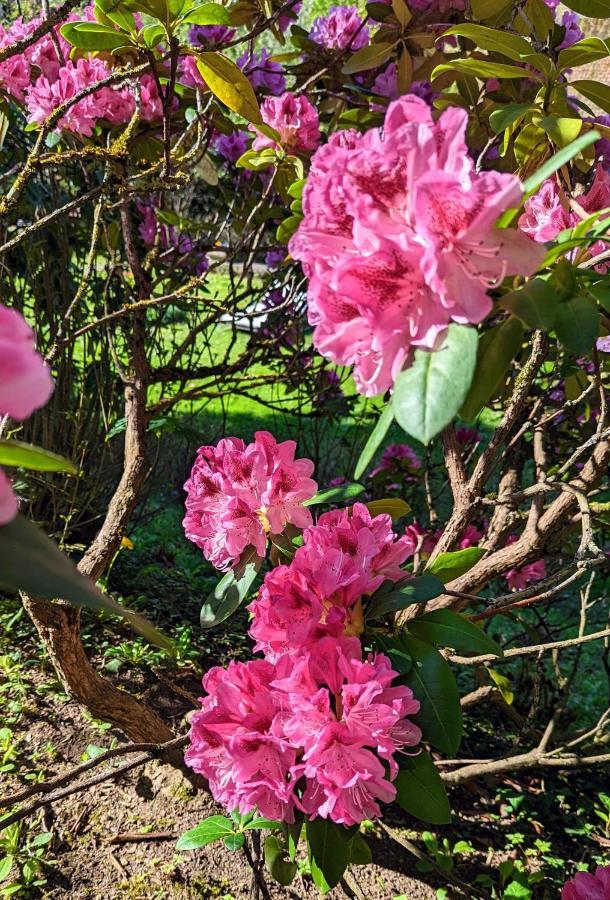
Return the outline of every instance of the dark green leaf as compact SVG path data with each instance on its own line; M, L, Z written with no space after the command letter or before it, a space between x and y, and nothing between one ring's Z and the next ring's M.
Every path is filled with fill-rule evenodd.
M259 817L253 819L242 826L244 831L251 830L269 829L273 830L282 828L282 823L280 822L263 817Z
M78 470L68 459L41 448L15 440L0 440L0 465L19 467L31 470L54 472L63 472L74 475L78 474Z
M456 551L440 553L436 558L426 569L426 574L434 574L445 584L466 573L485 555L486 550L476 547L469 547Z
M364 491L364 486L356 483L351 483L324 490L319 492L311 498L303 503L304 506L310 506L319 505L323 503L337 503L352 499L361 495Z
M355 51L345 64L342 70L344 74L352 74L376 68L384 64L391 56L395 44L389 43L372 43Z
M289 885L293 880L296 874L298 867L296 863L290 861L285 858L286 848L278 838L272 835L267 838L264 845L264 855L266 867L275 881L284 886Z
M438 650L409 634L402 634L401 643L413 659L413 667L404 677L404 681L411 689L421 705L420 710L412 719L421 729L425 740L441 751L451 756L455 755L459 747L462 733L462 714L459 696L455 679L448 664Z
M172 643L141 616L118 603L100 591L92 581L80 574L71 559L62 553L54 542L24 516L19 514L12 521L0 528L0 587L12 592L21 591L46 600L62 599L76 606L120 616L149 641L170 650Z
M355 832L326 819L318 818L306 823L306 832L312 877L319 890L323 893L327 893L339 883L350 861L352 839Z
M407 674L411 669L413 665L413 661L411 656L402 644L402 635L396 638L392 638L378 632L371 636L371 641L374 647L385 654L391 660L393 668L401 675Z
M551 283L541 278L534 278L519 288L509 292L500 301L500 305L522 321L529 328L549 331L554 325L559 299L557 292Z
M215 841L226 838L234 834L233 825L230 819L224 816L216 815L206 819L197 826L181 835L176 844L176 849L180 851L197 849Z
M472 41L479 47L486 50L500 53L518 62L532 55L533 51L531 43L519 35L475 24L464 23L451 27L443 32L443 38L452 35L462 36Z
M451 820L451 813L449 803L443 782L429 753L423 751L417 755L411 756L404 753L401 758L401 767L394 784L397 790L397 801L403 810L419 819L432 824L448 824Z
M356 833L353 839L351 849L350 864L355 865L369 865L372 861L372 855L370 847L360 833Z
M471 0L471 8L473 16L478 20L487 20L500 18L506 12L512 8L513 4L512 0Z
M492 129L495 133L499 134L511 125L523 118L530 108L530 104L512 103L495 110L490 116L489 121Z
M444 586L442 581L430 574L417 577L413 577L396 589L374 595L371 599L371 603L367 611L367 617L378 618L405 608L415 603L421 603L434 598L443 593Z
M460 411L460 416L467 421L473 421L485 405L496 396L504 381L511 363L521 348L523 336L523 326L517 318L511 316L482 335L479 341L475 373L468 393Z
M384 439L394 419L394 412L391 404L388 404L383 410L361 453L355 468L354 477L358 479L363 475Z
M426 444L451 422L460 408L470 387L476 363L478 335L475 329L465 326L453 324L449 326L443 346L437 351L416 350L413 364L397 376L392 401L396 420L407 433Z
M207 629L223 622L237 610L249 592L255 580L263 560L258 557L254 548L250 548L235 569L229 572L219 581L214 590L202 607L200 614L200 623L202 628Z
M448 609L437 609L408 621L409 631L422 641L452 648L466 655L493 654L497 656L504 656L503 651L499 645L483 631L472 622L463 616Z
M565 348L576 355L584 355L590 352L599 334L600 318L596 303L591 294L581 294L559 303L555 325L557 336Z

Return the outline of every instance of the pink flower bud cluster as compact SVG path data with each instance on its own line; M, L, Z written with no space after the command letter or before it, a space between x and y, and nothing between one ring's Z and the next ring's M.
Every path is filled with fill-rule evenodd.
M403 367L409 363L414 347L436 348L450 322L479 323L489 312L492 304L487 292L510 274L532 275L543 260L543 252L516 230L493 227L501 212L519 203L523 189L516 176L495 172L477 172L465 142L467 112L456 108L447 109L435 120L428 104L414 95L405 95L388 107L383 129L335 132L314 156L303 198L304 219L289 245L291 256L301 261L308 280L308 314L317 350L337 364L353 365L357 390L368 396L388 390Z
M396 675L386 655L364 655L358 635L363 631L362 600L385 582L405 578L400 566L413 551L408 538L395 539L389 515L371 516L366 506L359 505L323 514L316 524L307 528L290 564L273 568L265 577L257 599L248 607L253 617L250 632L264 658L213 669L205 677L201 711L193 715L186 763L207 778L214 798L230 810L249 811L255 808L266 817L293 823L296 813L326 818L347 826L382 815L380 805L396 798L397 752L420 743L421 731L408 717L418 712L419 704L407 686L391 686ZM260 433L248 448L235 439L220 442L217 448L203 448L188 488L192 508L200 502L210 529L216 529L216 546L226 542L225 504L242 503L239 545L229 550L233 558L248 542L264 553L265 535L259 532L261 499L271 528L281 530L286 521L310 517L301 505L298 516L285 493L281 512L274 506L281 496L269 472L301 466L300 478L309 480L304 459L293 462L294 444L276 444L270 435Z
M610 900L610 866L603 867L597 866L595 873L579 872L562 887L561 900Z
M49 371L42 358L35 348L34 334L21 315L15 310L0 305L0 418L8 416L18 421L22 421L30 416L32 412L46 403L53 389L53 382ZM17 501L9 480L0 468L0 525L6 524L17 514Z

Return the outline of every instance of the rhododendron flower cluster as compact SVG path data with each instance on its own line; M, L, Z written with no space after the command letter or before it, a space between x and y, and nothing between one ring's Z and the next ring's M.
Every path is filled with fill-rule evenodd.
M0 417L8 416L19 421L26 419L37 409L46 403L53 389L53 382L49 371L40 354L36 351L34 334L18 311L0 305ZM0 525L4 525L17 514L17 501L14 495L9 480L0 468Z
M294 152L303 151L307 152L315 149L320 141L319 117L316 109L305 96L287 92L278 97L267 97L261 105L261 114L264 122L278 132L280 145L286 150ZM274 148L278 145L272 138L258 131L254 125L249 126L257 135L252 145L254 150L261 150L267 148Z
M237 59L237 64L247 77L256 92L265 92L272 95L281 95L286 89L286 81L283 68L281 64L271 59L271 54L263 48L258 52L252 52L247 51Z
M385 580L397 582L406 576L400 567L413 553L413 542L406 536L397 540L388 515L372 516L365 505L356 503L351 510L341 509L322 514L313 528L307 529L303 536L303 546L298 549L290 565L279 565L267 575L258 597L249 608L253 616L250 634L256 641L255 650L264 652L273 661L285 652L298 652L304 647L309 647L324 635L342 636L359 634L363 631L362 598L373 593Z
M247 547L254 547L259 556L264 557L268 534L281 534L288 523L303 528L311 524L311 513L302 504L316 493L317 485L312 479L313 463L307 459L294 459L296 443L288 440L278 444L269 432L257 432L253 443L247 445L238 438L225 438L216 446L202 446L185 487L187 492L186 515L183 523L187 537L202 549L206 558L222 571L234 565Z
M519 204L523 189L516 176L495 172L477 172L465 142L467 112L456 108L446 109L436 121L427 103L413 95L407 95L389 105L383 129L337 132L316 152L303 196L304 219L288 246L293 257L301 261L308 280L308 313L317 349L335 363L353 365L358 391L369 396L388 390L416 347L437 348L449 323L480 323L492 307L487 291L510 274L530 275L536 271L545 252L514 229L494 229L494 222L505 209Z
M387 446L382 455L378 466L371 472L370 477L374 478L385 473L395 475L400 473L407 476L407 480L412 479L413 472L422 469L422 463L416 452L408 444L391 444Z
M597 866L595 873L579 872L562 887L561 900L610 900L610 866L603 867Z
M213 668L204 678L203 684L208 696L201 699L202 709L191 717L190 746L185 755L186 763L207 778L214 798L228 808L246 813L256 807L261 814L276 820L292 822L297 808L311 817L320 816L348 826L381 815L379 804L393 800L397 791L391 781L397 773L396 751L418 743L422 734L407 717L420 709L409 688L390 685L396 674L387 658L381 654L362 660L359 640L323 638L300 656L281 656L275 663L259 659L244 663L231 663L227 669Z
M537 193L528 199L524 205L524 211L519 220L519 228L537 242L544 243L552 241L565 229L573 227L581 221L584 216L569 204L569 198L561 190L555 177L545 181ZM610 173L600 165L596 171L595 177L588 191L577 198L578 206L586 215L603 210L610 206ZM609 246L606 241L598 240L588 250L592 257L605 251ZM606 272L607 263L597 267L598 271Z
M313 23L309 35L310 39L328 49L343 50L349 48L355 51L367 45L370 39L370 34L362 19L356 6L333 6L327 15L316 18Z

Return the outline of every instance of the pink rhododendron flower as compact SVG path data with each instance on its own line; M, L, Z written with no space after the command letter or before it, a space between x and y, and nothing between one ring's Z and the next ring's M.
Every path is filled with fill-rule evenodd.
M15 310L0 305L0 417L7 416L21 421L27 418L33 411L46 403L53 389L53 382L49 371L42 358L35 348L34 334L22 316ZM0 525L6 524L16 515L18 507L10 482L0 468Z
M238 438L226 438L214 446L202 446L185 487L187 492L186 515L183 524L187 537L199 546L208 560L220 569L227 569L236 562L247 547L254 547L259 556L264 556L267 534L280 534L288 523L303 529L311 524L311 513L302 503L316 494L317 484L312 480L313 464L309 459L294 459L296 443L288 440L278 444L269 432L257 432L253 443L247 445Z
M408 476L411 470L417 470L421 469L422 465L421 461L417 454L409 445L403 444L390 444L383 452L379 465L371 472L370 477L373 478L385 472L405 472Z
M202 710L191 717L190 745L185 754L185 763L208 779L213 797L231 811L237 809L246 814L256 806L262 815L289 822L294 820L294 782L290 773L296 761L296 752L285 738L276 721L281 718L285 696L270 686L277 672L272 664L263 660L255 660L247 663L231 662L226 670L219 667L212 668L204 677L203 686L209 696L201 698Z
M520 568L508 570L504 575L510 589L516 591L525 589L528 585L536 582L546 577L546 567L543 559L525 565ZM506 540L506 546L516 542L517 537L513 535Z
M572 219L565 200L562 202L556 178L549 178L543 184L536 194L526 200L524 207L524 211L519 220L519 228L536 241L544 243L554 240L559 233L571 225Z
M190 55L186 55L179 58L179 81L188 86L198 88L206 88L206 83L198 69L196 59Z
M32 412L45 404L52 393L53 383L49 370L35 347L34 333L21 315L16 310L0 305L0 417L7 415L20 422L30 416Z
M610 866L605 867L597 867L595 873L579 872L563 886L561 894L561 900L610 900Z
M304 95L298 96L289 91L278 97L269 97L264 100L261 106L261 112L263 121L277 131L280 137L279 142L284 149L294 152L314 150L318 145L320 140L319 117L316 109ZM277 143L271 138L258 131L252 124L249 129L258 134L252 145L253 149L258 150L277 147Z
M464 140L467 116L464 110L448 109L435 121L428 105L419 98L408 94L389 106L383 130L373 128L364 134L350 131L337 133L315 153L303 198L304 219L288 246L293 257L300 260L309 280L308 313L317 349L335 363L353 365L358 390L368 396L388 390L416 347L437 348L450 321L477 323L492 309L487 291L509 274L532 274L542 261L544 251L516 231L492 227L503 210L518 203L523 189L515 176L493 172L476 172Z
M408 687L390 685L396 676L387 657L378 654L363 661L358 639L339 640L323 638L304 654L283 656L274 664L264 660L230 664L227 669L213 668L205 677L201 711L194 714L191 721L190 745L184 757L188 765L208 779L213 796L230 810L250 811L256 806L263 815L289 822L293 821L295 805L313 818L320 816L348 826L381 815L379 803L393 800L396 792L392 782L399 770L394 755L405 747L416 746L422 737L419 728L406 717L419 711L419 704Z
M267 574L258 596L249 608L253 616L250 634L257 642L254 650L263 652L271 660L286 652L300 650L325 635L339 636L360 634L363 629L361 598L372 593L386 580L395 582L404 578L405 573L400 567L413 552L413 543L406 537L396 538L389 515L372 516L365 505L356 502L352 509L341 509L324 513L315 525L305 531L303 545L296 552L290 565L278 566Z
M159 93L157 83L151 74L146 74L140 77L141 107L141 117L146 121L153 121L160 120L163 115L163 106L161 97ZM175 96L173 99L173 108L177 107L178 101Z
M352 51L359 49L369 44L370 36L368 28L363 25L363 21L356 6L333 6L327 15L316 18L313 23L309 35L310 39L328 49L344 50L349 47Z

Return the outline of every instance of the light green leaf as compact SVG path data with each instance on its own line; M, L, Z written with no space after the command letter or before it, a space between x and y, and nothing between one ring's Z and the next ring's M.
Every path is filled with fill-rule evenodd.
M313 506L325 503L338 503L354 499L363 493L365 489L363 485L356 483L350 483L320 491L308 500L303 503L304 506Z
M482 548L476 547L470 547L455 551L440 553L426 569L426 574L434 574L445 584L459 577L467 572L484 556L486 551Z
M85 607L95 611L120 616L148 640L166 649L171 649L172 643L141 616L102 593L91 580L80 574L71 559L62 553L54 542L24 516L18 514L16 518L0 528L0 586L9 592L21 591L46 600L62 599L78 607Z
M205 2L200 4L192 6L181 12L180 19L181 23L201 26L218 25L229 25L231 22L229 11L224 7L217 3L209 2Z
M503 649L480 628L463 616L448 609L437 609L408 621L409 631L422 641L436 644L443 647L449 647L465 655L473 655L492 654L498 656L503 656Z
M524 117L531 107L530 104L516 103L512 103L504 106L490 114L489 121L492 129L495 133L499 134L511 125Z
M78 469L66 458L41 448L25 443L10 439L12 440L0 440L0 465L18 467L32 470L52 472L63 472L74 475L78 474Z
M394 420L394 412L391 404L387 404L379 418L364 447L357 462L354 474L355 479L358 480L364 473L370 464L386 435Z
M411 815L423 821L433 824L448 824L451 820L451 812L444 784L429 753L422 751L418 755L401 754L400 770L395 781L397 792L397 801L401 808Z
M574 11L584 16L594 18L610 18L610 0L564 0L565 6Z
M449 326L443 346L437 351L416 350L413 364L398 375L395 383L392 403L396 420L407 433L426 444L451 422L460 408L471 385L476 363L478 335L475 329L465 326L453 324Z
M453 61L438 65L432 73L431 78L435 79L444 72L455 71L476 76L483 79L493 78L504 79L522 79L526 76L542 82L541 76L537 73L517 66L473 58L451 60Z
M475 24L463 23L449 28L442 33L442 40L451 35L459 35L472 41L479 47L486 50L500 53L516 61L523 61L534 53L531 43L519 35Z
M118 32L114 28L93 22L74 22L63 24L60 31L65 40L76 48L89 51L113 51L131 45L130 37L124 33Z
M525 194L529 194L535 191L541 186L544 181L569 162L580 153L589 146L599 140L600 134L594 131L590 131L585 134L581 135L569 145L560 150L544 163L542 167L538 170L524 182L524 190ZM610 88L608 88L609 98L610 104Z
M208 844L218 840L226 838L234 834L233 825L230 819L221 815L215 815L206 819L194 828L182 834L178 840L176 845L176 849L181 851L198 849Z
M412 510L407 502L398 498L390 498L370 501L365 504L372 516L376 516L382 514L390 515L394 519L398 519L408 514Z
M598 37L589 37L579 41L571 46L560 51L557 64L560 70L571 69L582 65L586 65L605 58L609 55L610 49L607 42Z

